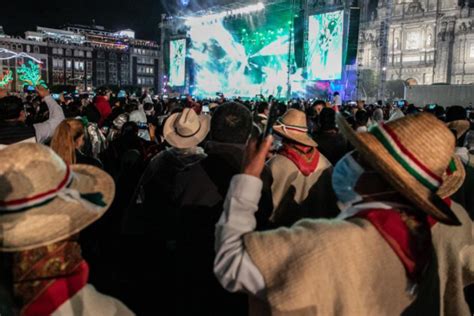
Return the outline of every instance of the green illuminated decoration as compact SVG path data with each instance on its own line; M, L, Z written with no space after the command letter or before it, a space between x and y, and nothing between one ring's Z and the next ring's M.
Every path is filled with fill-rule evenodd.
M0 77L0 88L2 88L8 85L13 79L12 72L10 70L6 70L8 71Z
M41 77L40 67L35 63L31 61L28 62L29 66L29 68L26 64L22 64L21 67L17 69L18 75L19 73L19 79L24 82L23 83L24 86L34 86L32 87L41 86L47 88L47 86L45 82Z

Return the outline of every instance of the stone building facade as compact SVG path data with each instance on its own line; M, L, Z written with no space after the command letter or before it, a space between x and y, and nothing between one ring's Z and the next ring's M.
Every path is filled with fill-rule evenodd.
M450 84L474 84L474 9L470 9L464 0L377 0L359 0L361 11L361 20L359 38L358 63L360 69L372 69L379 73L386 72L386 80L402 80L409 85L427 85L439 83ZM383 33L382 23L387 23L388 36L386 42L388 55L385 62L381 62L383 41L381 37Z

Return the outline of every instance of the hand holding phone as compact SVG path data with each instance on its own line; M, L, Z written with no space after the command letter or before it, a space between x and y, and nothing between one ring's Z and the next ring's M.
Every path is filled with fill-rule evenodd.
M264 140L270 135L272 134L273 130L273 126L276 122L278 118L278 108L276 104L272 102L270 105L269 112L266 125L261 137L260 141L262 142Z

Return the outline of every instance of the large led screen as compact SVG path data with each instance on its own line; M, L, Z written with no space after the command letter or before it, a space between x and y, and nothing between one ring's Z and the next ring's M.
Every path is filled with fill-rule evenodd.
M291 10L285 10L274 12L268 10L264 13L237 18L192 24L187 34L191 43L188 52L188 56L193 62L193 93L197 96L211 97L219 93L229 96L255 97L257 95L262 94L266 96L285 97L288 91L288 72L290 76L290 83L292 92L302 91L304 84L302 76L302 69L297 68L294 61L293 47L290 47L290 33L293 27Z
M308 42L307 64L308 80L337 80L341 79L343 59L343 29L344 15L342 10L333 12L317 14L309 17Z
M186 39L180 39L178 40L172 40L170 43L170 62L169 85L171 86L185 86L185 69L186 47Z

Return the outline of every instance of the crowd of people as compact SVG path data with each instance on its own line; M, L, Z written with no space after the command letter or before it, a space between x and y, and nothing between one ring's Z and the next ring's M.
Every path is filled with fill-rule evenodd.
M463 106L417 106L406 102L366 104L362 101L343 103L338 93L331 104L322 100L231 99L197 100L190 96L175 99L151 96L116 95L102 87L95 96L53 98L47 88L37 87L35 94L16 96L0 89L0 315L398 315L470 315L474 314L474 118ZM264 139L260 136L270 121L273 133ZM269 116L271 106L278 110L278 120Z

